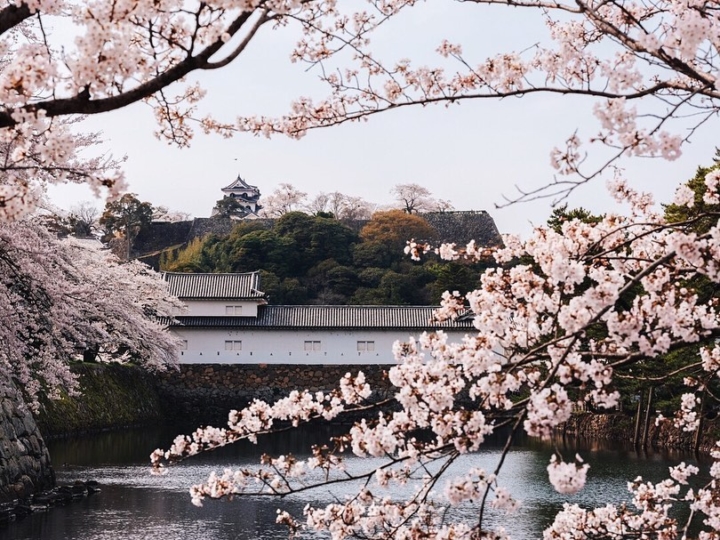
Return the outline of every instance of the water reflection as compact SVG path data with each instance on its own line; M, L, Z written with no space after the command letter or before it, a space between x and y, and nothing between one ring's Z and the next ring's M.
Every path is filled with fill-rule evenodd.
M73 504L14 523L0 530L0 537L10 540L61 539L104 540L108 539L189 540L273 539L287 538L287 530L274 524L277 509L281 507L299 515L307 503L329 503L350 493L350 488L340 492L323 490L284 499L251 498L233 501L211 501L201 508L191 506L187 490L189 486L206 478L211 471L233 466L256 464L261 453L292 453L302 456L312 444L324 442L339 429L320 426L269 437L257 446L247 443L238 444L173 467L168 476L160 477L149 475L148 456L157 447L168 447L177 431L141 430L107 433L78 439L51 441L50 449L60 482L95 479L103 485L102 493ZM503 526L516 538L529 540L540 536L565 501L589 507L628 499L626 483L638 475L655 482L667 476L667 467L681 460L694 461L686 456L661 452L639 453L627 448L608 447L595 442L558 439L551 444L533 440L520 440L508 457L499 481L522 502L521 510L510 518L503 514L490 512L488 522ZM578 494L570 497L556 493L548 483L546 469L554 445L569 459L579 450L591 465L587 488ZM494 470L500 451L501 439L496 439L478 453L459 459L451 468L450 473L460 474L471 466ZM466 506L453 510L465 519L477 520L477 508ZM350 458L348 468L367 467L368 461ZM392 495L399 498L407 488L393 488Z

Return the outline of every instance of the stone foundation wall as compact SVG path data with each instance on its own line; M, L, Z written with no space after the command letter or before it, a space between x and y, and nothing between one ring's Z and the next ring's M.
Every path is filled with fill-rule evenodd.
M188 240L188 236L193 225L193 221L184 221L171 223L163 222L154 222L140 230L132 245L132 252L133 256L141 255L163 250L171 246L183 244Z
M184 422L193 420L202 423L225 423L229 410L243 408L255 399L271 402L287 395L293 390L328 391L338 387L340 379L348 372L355 374L362 371L374 392L373 398L384 398L390 386L386 376L388 366L374 365L314 365L310 366L277 364L269 365L262 364L248 365L193 364L180 366L179 371L170 371L159 375L159 392L170 420Z
M43 400L37 419L41 432L47 438L107 430L133 426L158 424L163 422L165 418L163 407L156 389L157 375L134 366L88 363L73 365L72 370L79 378L81 396L75 397L63 396L57 400Z
M625 444L632 444L634 436L634 418L621 413L611 414L599 414L585 413L574 416L559 429L560 434L571 437L578 437L583 439L613 441ZM685 432L673 426L671 421L666 421L657 426L652 416L649 427L646 446L658 449L694 450L695 432ZM703 453L709 453L712 449L716 448L715 443L720 437L720 419L716 418L711 420L704 419L701 428L701 432L698 450ZM642 440L642 422L641 422L639 439Z
M54 487L55 477L50 462L50 457L42 436L31 412L25 404L18 390L11 381L0 381L0 503L27 497L34 493Z

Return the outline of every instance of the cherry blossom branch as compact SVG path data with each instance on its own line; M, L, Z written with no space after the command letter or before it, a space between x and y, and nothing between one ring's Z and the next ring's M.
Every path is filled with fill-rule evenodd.
M41 111L48 117L82 114L86 115L107 112L119 109L149 97L171 84L180 80L192 72L203 68L208 65L209 59L222 48L225 42L219 39L194 56L190 56L148 81L143 83L132 89L113 96L90 100L79 94L74 97L33 103L24 107L25 111L35 114ZM228 26L227 33L232 36L236 34L249 19L252 13L244 13L238 17ZM7 112L0 112L0 129L15 126L18 122L14 117L18 112L11 109Z
M262 25L271 20L267 10L262 10L257 20L253 25L239 44L224 59L220 60L207 62L201 69L208 70L218 69L226 66L237 58L245 49L250 42L255 36L257 32L262 26Z

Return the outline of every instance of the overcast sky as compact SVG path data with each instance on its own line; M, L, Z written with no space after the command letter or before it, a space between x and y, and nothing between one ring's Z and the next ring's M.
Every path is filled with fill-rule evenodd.
M198 134L190 149L176 149L154 138L153 112L142 103L121 111L92 117L87 122L87 129L103 131L108 150L117 156L127 155L126 173L131 189L143 200L200 217L208 216L222 188L232 182L238 174L267 195L285 181L310 194L339 191L381 204L391 203L390 188L395 184L413 182L428 187L437 198L449 199L457 210L486 210L494 217L500 232L528 234L533 224L543 224L551 210L547 199L496 210L504 195L514 196L516 185L529 190L553 179L548 157L553 146L561 144L577 128L588 137L597 131L589 100L569 97L535 96L501 101L466 102L449 107L408 108L377 116L368 121L315 131L298 141L280 137L269 140L241 134L230 140ZM521 50L545 38L545 30L539 18L522 10L433 1L403 16L373 43L380 56L393 60L408 57L430 65L440 62L433 52L443 38L462 43L468 56L479 62L483 57L505 50ZM300 95L323 95L315 73L288 60L295 34L265 29L236 62L224 70L201 74L200 80L209 92L201 108L222 120L230 120L241 114L280 114L287 110L292 99ZM717 141L712 136L718 126L710 124L698 132L679 160L671 163L660 160L625 161L626 175L637 187L654 193L658 202L669 201L676 186L693 175L698 165L711 163ZM615 209L602 181L580 188L568 203L600 212ZM72 185L51 189L51 200L65 209L92 196L86 190Z

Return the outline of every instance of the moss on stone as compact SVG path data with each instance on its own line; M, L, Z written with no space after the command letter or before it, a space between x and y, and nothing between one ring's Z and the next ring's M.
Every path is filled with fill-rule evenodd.
M57 400L42 399L41 409L37 415L37 421L43 436L47 438L92 431L99 431L137 425L160 423L164 417L161 403L155 388L155 379L153 375L137 367L113 364L83 364L75 364L72 369L79 377L81 395L73 397L64 394Z

